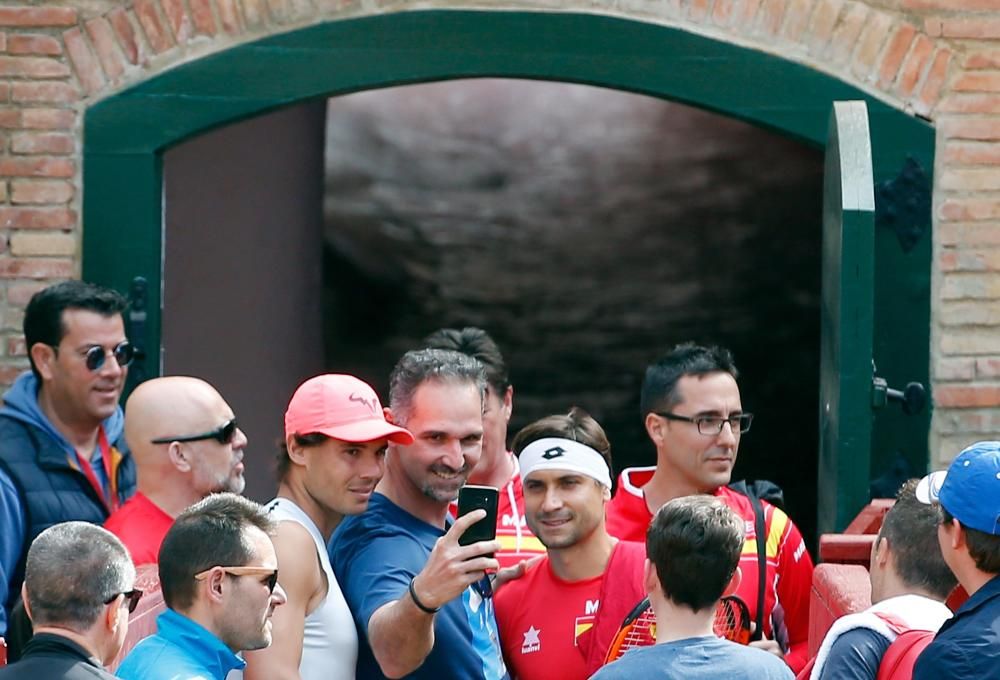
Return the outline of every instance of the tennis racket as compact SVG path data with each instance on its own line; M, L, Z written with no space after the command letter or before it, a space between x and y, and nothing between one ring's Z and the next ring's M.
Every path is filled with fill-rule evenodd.
M627 651L634 648L653 645L656 641L656 618L648 598L644 598L627 615L608 649L605 659L606 664L618 659ZM749 643L751 635L750 630L751 620L748 608L742 600L735 596L726 596L721 599L716 609L713 630L719 637L744 645Z

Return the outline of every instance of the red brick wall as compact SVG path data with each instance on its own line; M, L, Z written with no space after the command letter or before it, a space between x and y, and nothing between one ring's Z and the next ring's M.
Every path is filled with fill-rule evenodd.
M902 109L930 118L939 130L934 200L936 257L933 314L932 367L937 405L931 455L945 461L973 437L991 436L1000 420L1000 243L1000 4L995 0L709 0L624 0L613 4L615 15L676 25L716 37L732 36L742 42L818 68L860 85ZM0 336L0 383L8 383L26 364L19 331L24 304L33 291L51 281L79 274L81 117L87 106L174 64L270 34L333 19L407 8L407 2L368 3L313 0L88 0L0 6ZM543 7L598 12L601 5L563 0ZM447 0L431 0L420 7L449 7ZM482 6L499 9L508 4L500 0ZM509 7L526 9L526 2L509 3Z

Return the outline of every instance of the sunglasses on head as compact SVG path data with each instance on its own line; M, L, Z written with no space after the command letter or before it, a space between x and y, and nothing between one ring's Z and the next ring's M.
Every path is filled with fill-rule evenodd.
M130 614L134 612L143 594L143 591L138 589L134 589L118 593L117 593L104 602L106 604L110 604L120 595L124 595L128 605L128 611Z
M89 371L95 372L101 369L104 365L109 352L106 348L100 345L94 345L82 350L77 351L84 359L85 365ZM127 340L121 342L109 351L110 353L120 367L127 367L133 360L135 356L135 347ZM58 346L52 346L58 354Z
M206 580L214 569L220 569L227 574L233 576L262 575L268 576L264 582L268 586L269 592L273 592L278 580L278 569L274 568L249 566L232 566L230 567L218 565L198 573L193 577L197 580Z
M213 430L199 434L170 437L161 437L150 440L154 444L168 444L174 442L192 442L213 439L223 445L231 443L238 428L237 421L233 418Z

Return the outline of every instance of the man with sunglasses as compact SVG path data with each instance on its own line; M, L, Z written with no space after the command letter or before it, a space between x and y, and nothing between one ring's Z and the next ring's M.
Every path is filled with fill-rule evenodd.
M0 669L0 680L91 680L95 678L114 678L102 668L118 655L128 630L129 615L135 608L143 592L133 589L136 573L126 549L118 539L100 527L86 522L65 522L43 531L33 542L28 552L23 597L34 626L34 635L27 644L20 661Z
M647 433L657 449L656 466L622 470L615 495L607 508L608 533L623 539L642 541L654 513L668 501L688 495L711 494L721 499L746 521L747 537L740 564L743 579L736 595L748 605L752 619L762 621L761 639L750 643L783 658L793 671L798 672L808 660L808 609L813 566L799 530L782 510L764 500L754 499L728 486L737 455L740 439L750 428L752 415L743 411L737 379L738 373L729 350L718 347L705 347L690 343L679 345L646 370L639 401ZM758 620L759 595L762 589L764 607ZM757 541L757 524L762 524L764 540ZM764 559L759 561L757 545L765 545ZM765 563L763 575L758 564Z
M122 442L123 416L118 402L134 352L125 335L123 313L127 302L118 292L80 281L66 281L41 290L31 298L25 311L23 328L31 369L20 376L5 396L0 415L0 593L0 636L6 632L9 611L19 597L28 545L42 530L61 521L76 520L101 523L135 491L135 467Z
M272 644L271 615L287 599L278 581L278 563L271 537L275 528L272 520L260 505L235 494L221 493L207 497L181 513L167 533L160 550L158 566L162 593L168 609L157 618L157 633L141 641L124 660L116 674L126 680L224 680L229 672L246 666L237 654L242 651L260 649Z
M145 381L133 391L126 404L125 437L137 468L137 493L107 519L105 527L120 538L128 548L136 565L155 563L163 539L176 517L185 509L212 493L224 492L241 493L245 487L243 458L248 439L237 425L233 411L216 389L203 380L184 376L168 376Z

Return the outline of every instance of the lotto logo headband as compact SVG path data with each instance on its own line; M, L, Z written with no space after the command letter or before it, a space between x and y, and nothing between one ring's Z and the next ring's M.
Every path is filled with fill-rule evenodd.
M526 479L535 470L558 470L575 472L592 478L610 490L612 482L609 469L605 460L598 451L584 444L571 440L560 438L544 438L532 442L521 451L519 458L522 479Z

